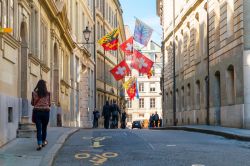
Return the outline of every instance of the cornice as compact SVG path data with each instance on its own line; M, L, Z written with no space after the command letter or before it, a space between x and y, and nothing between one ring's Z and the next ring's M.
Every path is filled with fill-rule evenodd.
M183 24L189 15L205 0L197 0L194 4L194 5L189 8L181 18L178 24L175 26L174 31L175 32L177 32L179 29ZM167 42L172 35L173 33L173 31L171 31L166 37L163 41L163 44Z
M51 16L53 22L54 20L56 24L57 24L60 31L60 34L61 36L64 40L70 49L71 50L72 50L76 47L72 38L69 32L69 30L70 26L68 24L67 18L63 19L65 16L63 16L63 14L65 11L65 9L63 9L62 12L59 12L54 1L50 0L39 0L40 4L48 11L47 14ZM63 7L65 8L65 6Z
M24 0L18 0L18 4L24 8L30 16L31 13L31 9L33 4L33 0L28 0L30 1Z

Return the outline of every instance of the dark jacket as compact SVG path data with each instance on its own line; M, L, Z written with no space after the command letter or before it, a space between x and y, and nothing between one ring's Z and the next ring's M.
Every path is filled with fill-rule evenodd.
M104 118L110 118L111 114L110 110L110 106L107 104L103 106L102 116L104 116Z
M111 109L112 111L112 116L118 116L118 112L120 115L120 110L117 104L113 104Z

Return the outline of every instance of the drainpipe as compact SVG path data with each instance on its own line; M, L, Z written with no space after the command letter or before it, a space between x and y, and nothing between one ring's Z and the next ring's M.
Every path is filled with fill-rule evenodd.
M207 114L206 123L208 125L210 125L210 100L209 101L210 97L210 74L209 59L209 0L207 0L207 75L205 79L207 86L206 91L207 89L207 95L206 99L207 107L206 105L207 110Z
M176 120L176 85L175 70L175 0L173 0L173 31L172 29L173 37L173 125L175 126L177 125Z

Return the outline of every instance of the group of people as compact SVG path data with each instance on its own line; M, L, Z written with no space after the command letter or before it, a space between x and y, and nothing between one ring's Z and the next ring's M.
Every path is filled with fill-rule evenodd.
M161 127L162 125L162 119L160 119L158 114L156 111L154 115L153 113L150 117L149 122L149 127Z
M118 128L119 115L121 115L121 128L125 128L126 126L126 122L125 124L126 118L126 114L125 112L121 113L121 111L119 107L116 103L116 101L113 101L112 105L111 103L110 105L108 101L106 101L105 106L104 104L102 112L102 116L104 119L104 127L105 129L114 128ZM93 122L93 128L97 128L98 126L98 119L100 118L100 114L98 110L96 108L93 112L93 117L94 115ZM111 123L110 125L110 121L111 119Z

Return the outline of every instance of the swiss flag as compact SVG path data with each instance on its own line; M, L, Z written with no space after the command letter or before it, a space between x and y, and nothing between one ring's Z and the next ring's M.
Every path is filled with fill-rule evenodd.
M123 77L127 75L127 73L130 73L131 71L128 66L125 60L122 61L116 66L111 70L110 71L113 75L114 77L117 81L123 78Z
M154 62L152 61L148 58L139 52L140 51L134 50L132 64L131 62L131 67L133 67L133 68L138 70L140 74L141 72L142 74L145 73L145 74L149 73L150 69L151 71L151 67L152 67Z
M130 37L130 38L125 41L125 42L120 45L121 50L127 55L129 55L133 54L133 37Z

